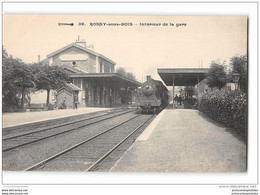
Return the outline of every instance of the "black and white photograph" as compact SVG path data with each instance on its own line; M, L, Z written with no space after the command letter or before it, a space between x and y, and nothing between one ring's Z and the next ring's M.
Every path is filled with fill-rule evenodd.
M97 177L104 176L103 181L112 176L120 175L124 177L133 176L139 179L127 180L126 184L154 184L154 180L144 181L140 179L143 175L160 176L158 184L170 184L177 180L166 180L167 176L179 177L179 182L186 183L183 177L194 174L186 182L190 184L200 183L196 178L201 177L201 183L222 184L222 175L230 183L239 183L238 178L245 178L252 173L252 146L250 139L250 131L257 131L257 126L249 122L249 103L257 106L256 102L250 102L249 70L255 70L257 64L250 63L249 30L251 18L245 14L211 14L203 15L181 14L177 15L125 14L63 14L7 13L2 16L2 180L12 185L12 177L17 179L13 184L27 185L42 183L32 178L20 183L18 178L27 178L32 174L49 184L64 184L71 181L72 184L99 184ZM87 180L54 180L57 176L66 178L73 177L78 174L83 178L87 176ZM241 189L233 185L226 194L242 193ZM33 194L25 187L21 187L21 194ZM254 193L255 185L246 189ZM210 175L210 180L203 176ZM115 184L120 183L116 177Z

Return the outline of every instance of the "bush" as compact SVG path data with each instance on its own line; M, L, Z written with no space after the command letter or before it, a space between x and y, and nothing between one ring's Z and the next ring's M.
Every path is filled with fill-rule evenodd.
M53 104L49 104L48 106L48 110L54 110L54 106L55 107Z
M234 91L230 92L222 90L217 90L203 95L199 101L198 109L205 114L216 121L217 121L229 127L233 128L235 132L239 134L245 139L246 139L247 135L247 112L248 108L247 101L247 94L240 91Z
M197 102L197 99L193 98L186 98L184 101L184 109L191 109L195 108L196 110L195 106Z

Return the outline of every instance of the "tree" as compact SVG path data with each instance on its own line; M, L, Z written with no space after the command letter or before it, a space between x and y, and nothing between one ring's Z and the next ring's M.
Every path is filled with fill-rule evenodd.
M128 78L135 80L135 75L134 77L133 73L129 72L126 72L126 70L124 68L120 67L116 70L117 73Z
M35 86L35 78L31 70L28 65L22 63L21 65L15 66L15 68L13 74L15 78L14 81L14 83L16 86L21 88L22 97L21 102L21 110L24 110L24 106L26 90Z
M2 48L2 53L3 51L2 55L2 59L3 59L6 58L4 59L8 58L8 54L5 48L4 47L3 45Z
M246 92L247 92L248 85L247 78L247 69L248 64L247 59L247 55L245 54L246 55L236 56L235 56L230 59L231 63L230 63L232 70L232 72L235 72L240 74L239 85L240 89Z
M227 79L227 75L225 71L225 65L215 61L212 61L211 64L211 66L206 76L206 81L208 85L210 88L217 87L220 89L224 87L226 85Z
M135 77L133 73L129 72L126 73L126 77L127 77L131 79L135 80Z
M46 105L49 105L49 100L50 90L53 89L55 90L59 88L63 85L69 80L68 76L64 70L59 67L54 65L55 66L36 64L31 65L34 67L34 72L36 76L36 87L38 90L42 90L42 89L47 91L47 96Z
M191 86L186 86L184 90L185 92L186 97L190 98L194 97L192 96L197 94L196 93L193 87Z
M123 76L126 76L126 70L124 68L120 67L116 70L117 73Z
M29 66L22 61L22 60L17 58L13 58L10 54L10 57L7 52L4 50L2 57L3 57L3 78L2 76L3 82L3 105L7 107L19 107L19 93L21 93L21 107L22 111L24 109L25 95L27 89L35 86L35 82L34 84L35 79L34 75Z

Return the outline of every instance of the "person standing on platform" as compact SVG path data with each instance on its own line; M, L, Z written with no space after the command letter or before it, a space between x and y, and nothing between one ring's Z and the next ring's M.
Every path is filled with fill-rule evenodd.
M178 101L181 106L182 104L182 98L180 94L178 100Z
M76 94L74 97L74 109L78 109L78 98Z
M110 95L109 98L110 107L112 107L113 99L112 95Z
M175 108L177 108L178 101L178 97L177 94L174 98L173 104L175 105Z
M66 99L64 99L61 106L60 105L60 109L66 109L67 108L66 105Z

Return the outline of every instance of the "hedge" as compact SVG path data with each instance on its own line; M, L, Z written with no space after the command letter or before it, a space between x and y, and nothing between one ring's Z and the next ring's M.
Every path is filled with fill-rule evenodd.
M198 110L202 112L214 120L232 128L235 132L239 134L245 139L247 138L247 116L248 112L247 94L240 91L233 91L229 92L224 90L218 90L203 95L199 101Z

